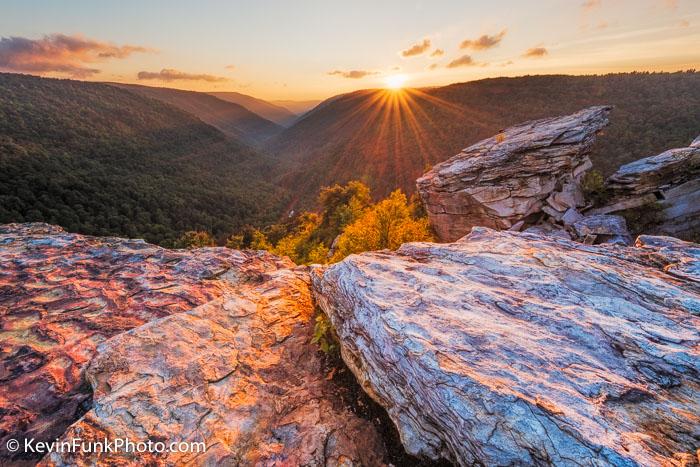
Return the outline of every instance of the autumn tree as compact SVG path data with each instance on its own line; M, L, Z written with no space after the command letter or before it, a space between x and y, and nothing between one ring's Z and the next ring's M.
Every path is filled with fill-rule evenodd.
M177 242L177 248L186 248L190 249L206 247L216 246L216 243L212 236L206 231L188 231L183 234Z
M339 261L351 254L366 251L386 249L395 249L405 242L414 241L432 241L433 237L427 218L416 218L412 215L413 207L409 204L405 194L397 189L387 198L366 210L357 220L347 226L339 237L331 261Z

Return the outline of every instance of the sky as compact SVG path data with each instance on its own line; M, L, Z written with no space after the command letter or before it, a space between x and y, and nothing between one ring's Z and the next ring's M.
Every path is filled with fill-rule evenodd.
M490 77L535 74L594 74L631 71L674 71L700 67L700 0L545 0L433 1L414 0L292 1L170 0L70 1L0 0L0 70L94 81L113 81L205 91L235 91L270 100L285 99L295 100L320 99L359 89L403 85L412 87L435 86Z

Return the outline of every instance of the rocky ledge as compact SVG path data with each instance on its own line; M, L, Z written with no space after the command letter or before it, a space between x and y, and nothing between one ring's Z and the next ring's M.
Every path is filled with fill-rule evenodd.
M192 310L152 322L111 339L100 346L86 373L94 392L93 408L63 436L65 440L79 438L85 441L122 438L138 442L151 441L202 443L207 449L191 452L108 454L96 458L100 463L137 462L141 464L198 465L383 465L385 453L383 443L371 423L352 414L338 397L334 383L327 380L317 346L311 344L313 308L306 269L281 269L250 280L232 292ZM40 465L95 465L95 455L52 454Z
M324 373L323 356L311 341L314 311L306 270L266 253L215 248L168 250L137 240L91 237L67 233L56 227L40 224L0 225L0 421L0 463L39 460L5 451L7 439L52 441L61 436L86 440L128 438L133 441L189 441L206 443L206 453L173 453L157 456L131 453L92 455L53 454L42 461L48 465L176 465L181 463L243 465L383 465L386 450L373 425L347 408L334 382Z
M627 213L637 220L637 230L644 232L675 236L688 239L700 239L700 142L699 136L689 147L672 149L655 156L647 157L622 166L606 180L605 188L610 198L604 206L593 209L591 213L605 214L614 213Z
M477 228L458 242L447 244L415 243L403 245L398 251L357 254L313 275L315 297L336 328L344 359L368 393L386 409L400 431L402 441L409 453L435 459L444 457L459 465L696 465L700 458L700 246L667 237L640 237L635 247L612 245L591 246L553 237Z
M585 203L578 181L592 165L588 156L596 134L608 123L609 105L586 109L571 115L528 122L507 129L495 136L476 143L450 159L437 165L417 180L417 187L436 233L442 241L453 241L467 234L475 225L501 229L520 228L526 223L536 223L545 213L558 221L562 219L567 210L583 207Z

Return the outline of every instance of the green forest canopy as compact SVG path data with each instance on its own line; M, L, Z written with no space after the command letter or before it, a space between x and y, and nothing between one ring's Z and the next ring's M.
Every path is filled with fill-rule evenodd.
M283 199L282 192L265 181L271 170L271 162L251 149L227 138L219 131L175 107L107 85L67 80L47 79L15 74L0 74L0 223L38 221L61 225L70 231L96 235L117 235L141 238L169 246L185 231L202 229L224 236L246 224L268 223L276 219Z

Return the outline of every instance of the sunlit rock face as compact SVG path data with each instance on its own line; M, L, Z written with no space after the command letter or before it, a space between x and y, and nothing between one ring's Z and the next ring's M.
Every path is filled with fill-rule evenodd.
M5 450L7 438L53 441L91 407L93 388L95 408L71 429L82 437L124 434L133 439L195 436L193 430L208 443L207 460L238 459L244 464L251 459L311 460L382 459L382 449L371 443L377 439L372 427L344 410L323 376L315 346L309 344L312 327L308 284L290 262L266 253L215 248L168 250L136 240L91 237L67 233L57 227L43 224L0 225L0 446L0 465L12 459ZM346 438L358 433L369 444L360 454ZM45 462L94 464L94 458L49 459ZM122 465L146 460L120 457L103 460ZM129 420L124 410L132 410L141 418Z
M340 339L343 358L368 392L385 408L399 429L407 451L430 458L444 457L459 465L691 465L697 461L700 433L700 246L667 237L639 237L635 248L615 245L586 245L548 236L475 228L470 235L452 244L405 243L397 252L378 252L353 255L326 269L317 271L311 276L318 303L331 319Z
M0 368L0 435L0 455L5 455L5 440L11 438L35 438L39 440L53 440L84 412L90 397L90 389L84 378L84 372L98 345L110 337L157 318L184 311L218 297L230 286L216 276L232 269L244 275L277 268L277 260L269 255L248 254L222 248L203 249L190 252L163 249L138 240L90 237L63 232L59 227L40 224L0 225L0 314L2 318Z
M595 209L593 213L606 213L623 212L630 209L640 210L642 219L640 227L643 231L689 238L700 239L700 141L700 136L689 147L672 149L655 156L644 158L622 166L606 182L606 188L611 199L606 206Z
M417 180L417 187L436 232L442 241L453 241L468 233L473 226L484 226L497 229L509 229L521 221L528 220L543 212L560 222L567 210L581 207L585 203L578 182L591 165L588 155L596 133L606 125L611 107L599 106L586 109L571 115L528 122L505 130L493 137L475 144L448 160L437 165Z
M308 281L308 271L304 268L272 271L238 286L236 290L192 310L155 321L117 336L101 344L87 371L87 378L94 390L94 408L68 430L62 439L80 438L84 440L127 438L136 442L153 441L206 443L206 452L174 452L159 454L118 454L90 455L53 454L44 459L42 465L89 465L125 462L159 465L345 465L383 465L384 447L372 424L351 413L340 399L336 385L327 379L318 347L311 343L314 311Z

